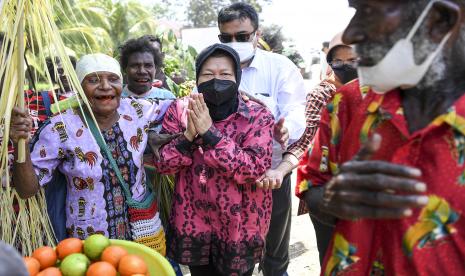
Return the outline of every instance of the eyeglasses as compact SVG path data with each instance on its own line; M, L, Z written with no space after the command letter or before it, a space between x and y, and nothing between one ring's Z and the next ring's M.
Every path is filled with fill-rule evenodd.
M242 33L230 34L226 34L222 33L218 35L220 42L225 43L229 43L233 41L233 39L234 37L237 42L246 42L250 41L250 37L257 31L254 31L250 33Z
M336 69L341 68L345 65L349 65L353 67L357 67L359 63L359 59L352 59L347 61L337 60L329 63L330 67Z

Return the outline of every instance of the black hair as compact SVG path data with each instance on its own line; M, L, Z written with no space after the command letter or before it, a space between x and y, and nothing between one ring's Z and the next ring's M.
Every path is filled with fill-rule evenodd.
M195 65L196 71L196 80L198 81L200 75L200 71L203 65L209 58L214 57L229 57L233 61L235 72L236 83L240 83L241 78L242 74L242 70L240 64L240 59L236 51L226 45L217 43L210 46L203 50L197 57Z
M146 38L139 38L137 39L131 39L125 42L120 48L120 63L124 71L127 68L129 59L130 56L135 53L148 53L152 54L154 61L155 66L157 69L163 67L163 58L162 54L155 49Z
M152 43L155 42L157 42L160 46L160 51L162 51L163 45L162 40L158 37L154 35L145 35L141 37L138 39L145 40L146 40Z
M54 67L56 63L57 64L60 63L60 59L57 57L54 58L54 62L52 59L52 57L47 57L46 60L46 64L48 71L50 75L51 80L53 83L57 83ZM73 56L69 56L69 58L71 62L74 69L76 68L77 59Z
M259 17L257 11L250 5L246 3L238 2L224 8L219 11L218 18L218 26L238 19L242 21L246 19L250 19L254 28L254 31L258 29L259 25Z
M334 47L327 53L327 57L326 58L328 63L332 62L334 58L334 55L341 49L347 48L351 48L350 46L344 45L338 45Z

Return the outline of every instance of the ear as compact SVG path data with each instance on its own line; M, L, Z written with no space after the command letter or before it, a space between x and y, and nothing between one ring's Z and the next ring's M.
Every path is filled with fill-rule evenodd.
M262 31L261 29L257 29L256 34L255 40L254 43L254 48L257 48L259 39L262 37Z
M428 21L428 26L430 30L430 36L433 42L440 43L445 36L451 31L453 35L457 33L460 29L463 17L463 11L459 5L450 1L443 1L445 0L434 3Z

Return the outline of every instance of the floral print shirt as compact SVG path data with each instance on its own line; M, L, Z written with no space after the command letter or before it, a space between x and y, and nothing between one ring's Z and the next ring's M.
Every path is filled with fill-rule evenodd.
M168 256L181 264L190 265L206 265L211 261L224 275L238 275L251 269L261 258L266 234L269 226L272 204L271 191L256 188L255 181L271 167L272 149L272 129L274 122L273 116L266 108L251 101L246 103L239 99L238 111L223 121L214 122L207 134L192 143L188 142L182 135L160 149L161 159L155 166L161 173L176 174L176 184L169 226L167 232ZM176 101L168 110L163 123L162 133L181 133L186 129L188 100L184 98Z
M423 129L410 133L403 110L400 91L392 91L383 96L370 92L363 97L358 81L341 88L322 115L322 121L307 163L300 189L304 190L312 186L324 185L333 175L337 174L339 165L351 159L359 150L362 143L375 132L382 136L382 148L371 158L417 168L422 171L421 181L427 184L426 194L429 198L429 203L421 209L414 209L413 215L405 219L387 220L378 220L364 219L353 221L341 220L337 223L334 236L327 253L325 263L322 268L322 275L465 275L465 221L462 217L465 211L465 95L458 99L445 114L439 116Z
M39 129L31 144L31 158L41 186L45 185L51 181L54 173L57 169L67 177L67 192L66 210L67 218L66 225L69 236L77 237L83 239L94 233L101 233L111 238L124 239L130 239L127 211L123 193L119 185L118 180L109 162L76 110L70 109L61 114L54 116ZM102 132L104 138L124 178L128 184L135 200L142 200L147 192L145 172L143 168L143 153L147 144L147 131L151 124L161 120L171 101L164 101L159 103L133 99L121 99L119 110L120 118L110 129Z

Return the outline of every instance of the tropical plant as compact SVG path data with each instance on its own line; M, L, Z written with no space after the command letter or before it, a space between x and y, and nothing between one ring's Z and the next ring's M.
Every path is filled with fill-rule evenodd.
M76 51L78 55L86 54L90 51L108 53L106 54L114 55L118 47L127 39L137 37L146 34L152 34L156 30L157 22L151 11L136 0L123 1L101 0L97 1L91 0L75 0L71 2L64 0L57 3L62 7L56 9L56 13L55 20L65 43L68 47Z
M186 11L188 19L190 26L198 28L201 27L209 27L216 26L217 22L217 17L218 13L222 8L227 6L233 3L240 2L245 2L251 5L260 13L264 4L271 2L273 0L231 0L227 1L221 0L190 0Z

